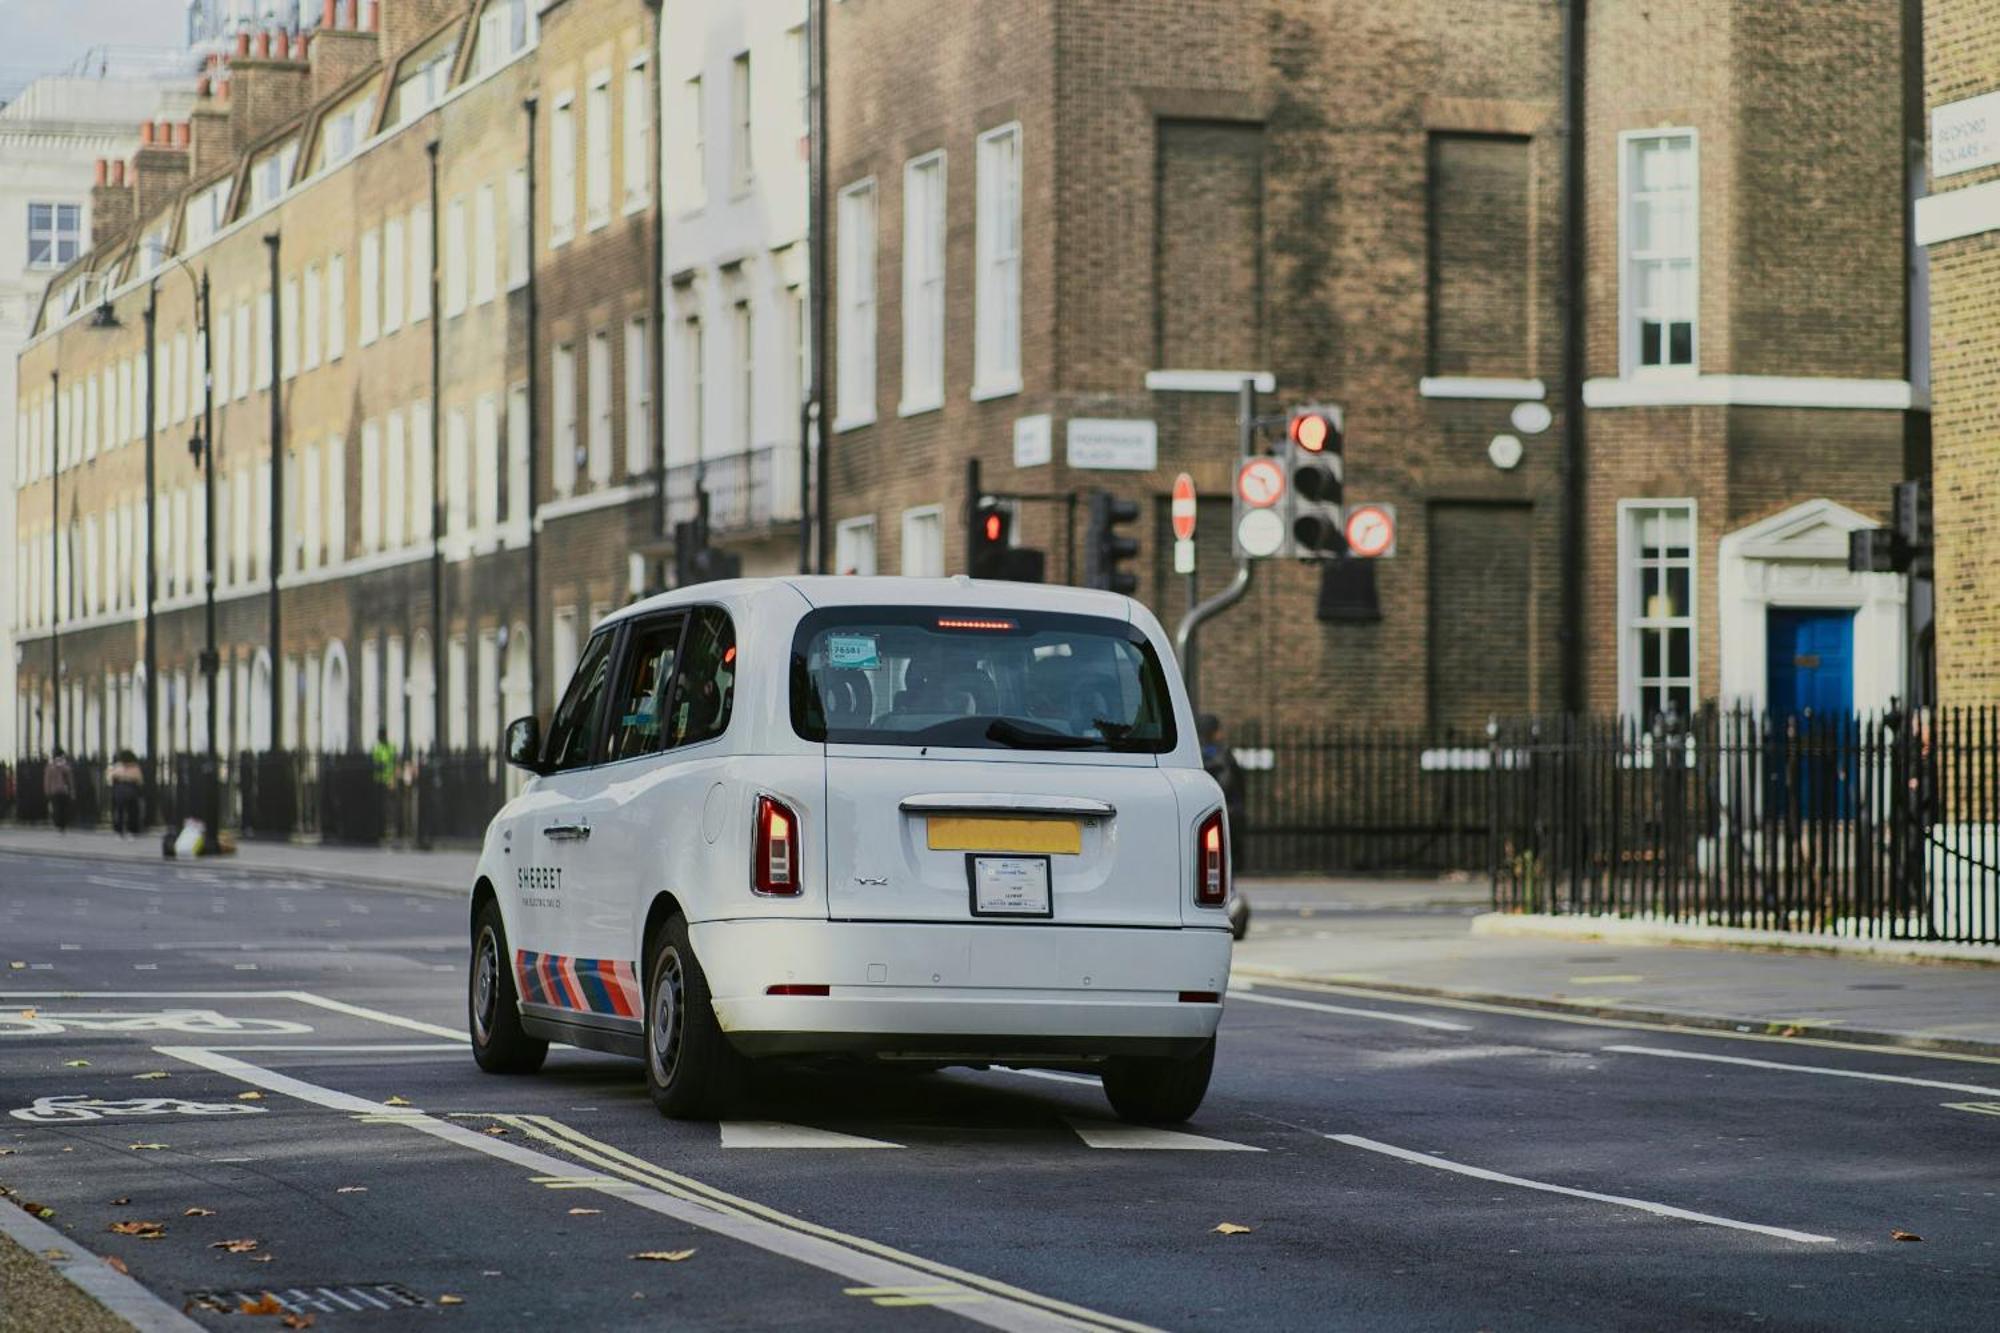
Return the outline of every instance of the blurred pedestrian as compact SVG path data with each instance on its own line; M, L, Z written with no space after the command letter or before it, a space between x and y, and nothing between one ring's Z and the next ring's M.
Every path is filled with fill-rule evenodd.
M43 779L44 794L48 801L52 821L57 831L66 833L70 818L74 793L74 773L70 760L62 747L56 746L44 768Z
M1217 714L1205 713L1198 718L1198 731L1204 768L1222 789L1232 836L1240 836L1243 818L1243 786L1242 773L1226 740L1223 724Z
M141 827L141 799L144 781L144 773L135 753L128 749L120 749L106 775L111 789L114 830L120 837L137 836Z

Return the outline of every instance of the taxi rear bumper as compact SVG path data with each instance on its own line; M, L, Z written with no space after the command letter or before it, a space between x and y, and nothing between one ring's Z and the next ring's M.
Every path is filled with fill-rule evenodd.
M1196 1053L1215 1033L1227 984L1231 942L1227 929L1146 929L987 924L834 922L763 919L692 924L691 941L709 982L719 1023L737 1049L751 1055L853 1054L883 1058L1009 1060L1051 1063L1085 1062L1108 1055ZM826 994L771 994L771 987L826 986Z

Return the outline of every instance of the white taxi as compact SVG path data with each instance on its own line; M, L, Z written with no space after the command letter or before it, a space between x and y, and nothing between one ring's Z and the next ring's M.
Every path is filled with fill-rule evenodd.
M1203 770L1192 715L1161 626L1143 606L1123 596L1068 588L951 579L797 578L701 584L624 607L595 628L545 734L533 717L509 725L508 760L534 775L490 824L470 902L469 1028L478 1065L491 1072L533 1072L553 1040L643 1058L653 1099L668 1116L711 1115L740 1099L750 1064L764 1058L843 1056L932 1067L998 1065L1098 1072L1114 1109L1128 1120L1177 1121L1196 1111L1209 1081L1231 952L1229 834L1221 790Z

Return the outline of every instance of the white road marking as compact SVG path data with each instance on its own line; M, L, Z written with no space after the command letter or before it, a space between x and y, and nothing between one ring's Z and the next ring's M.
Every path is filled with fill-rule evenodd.
M2000 1116L2000 1102L1957 1102L1940 1104L1943 1108L1993 1116Z
M86 882L100 886L158 894L162 891L158 886L137 882L93 875L84 876Z
M435 1053L446 1052L463 1055L467 1047L466 1041L462 1040L454 1043L357 1044L236 1044L211 1046L206 1049L237 1053L249 1052L256 1053L290 1052L307 1053L394 1054Z
M1228 992L1230 999L1382 1021L1443 1031L1471 1031L1471 1025L1416 1015L1307 1001L1243 991L1232 985Z
M1080 1085L1095 1088L1101 1088L1101 1080L1095 1077L1079 1075L1048 1070L1024 1069L995 1066L995 1072L1002 1072L1021 1076Z
M1600 1193L1490 1171L1354 1135L1328 1133L1327 1138L1351 1146L1393 1157L1412 1163L1483 1180L1625 1207L1661 1216L1775 1237L1801 1243L1834 1243L1833 1237L1706 1214L1632 1197Z
M1084 1143L1094 1149L1171 1150L1260 1152L1264 1149L1189 1133L1113 1121L1067 1118L1067 1122Z
M754 1149L779 1148L806 1149L858 1149L899 1148L904 1145L877 1139L845 1134L798 1124L770 1121L723 1121L719 1123L721 1148Z
M1613 1045L1602 1048L1605 1052L1717 1063L1756 1068L1891 1083L2000 1097L2000 1088L1988 1086L1784 1062L1629 1045Z
M95 991L53 990L0 992L0 1001L20 999L178 999L239 1000L248 998L285 999L327 1010L437 1037L462 1039L464 1030L429 1023L299 990L240 989L236 990L170 991Z
M811 1223L660 1168L581 1135L541 1116L500 1118L625 1179L589 1187L670 1218L870 1287L913 1286L943 1278L982 1292L991 1299L950 1309L967 1319L1012 1333L1074 1333L1078 1327L1154 1333L1146 1326L1102 1314L901 1252L882 1244ZM155 1047L157 1053L331 1110L372 1114L394 1109L341 1091L316 1085L202 1047ZM524 1169L546 1180L576 1180L572 1164L523 1144L489 1136L453 1122L422 1115L408 1116L407 1127Z
M1772 1033L1700 1027L1689 1024L1594 1016L1586 1012L1563 1012L1526 1004L1511 1004L1441 995L1432 996L1370 987L1364 979L1349 983L1321 982L1278 975L1261 976L1261 984L1318 993L1346 995L1423 1007L1453 1009L1570 1025L1671 1033L1692 1038L1766 1043L1790 1046L1814 1046L1851 1052L1862 1051L1905 1058L2000 1065L2000 1056L1857 1041L1780 1035ZM1232 994L1246 979L1232 976Z

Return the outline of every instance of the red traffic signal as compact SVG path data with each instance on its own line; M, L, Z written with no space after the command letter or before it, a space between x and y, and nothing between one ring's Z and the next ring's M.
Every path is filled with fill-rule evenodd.
M1330 415L1318 412L1304 412L1293 416L1288 423L1288 437L1293 444L1307 452L1317 454L1331 448L1338 451L1340 445L1338 429Z

